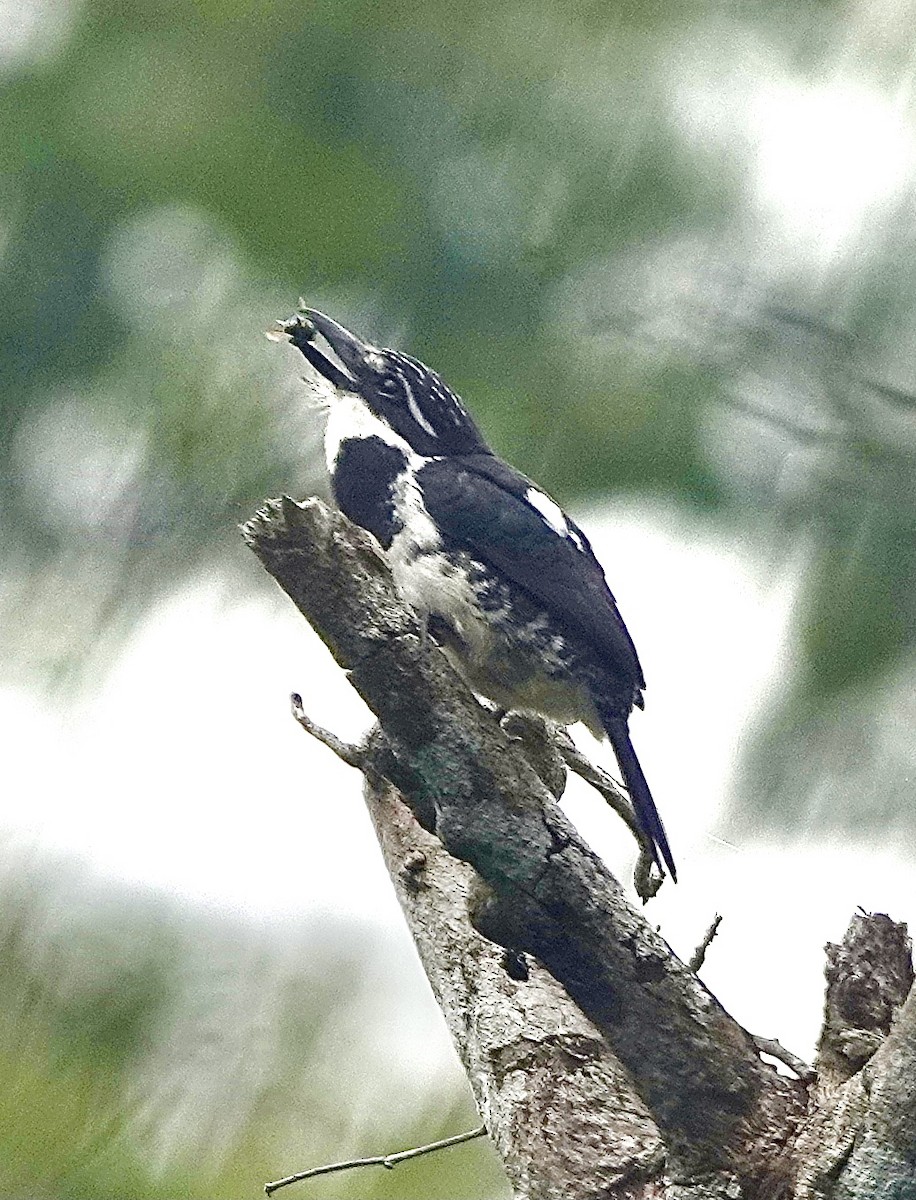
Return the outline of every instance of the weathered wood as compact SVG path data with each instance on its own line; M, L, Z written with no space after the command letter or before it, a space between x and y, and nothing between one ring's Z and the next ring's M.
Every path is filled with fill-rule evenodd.
M912 949L905 925L893 922L885 914L855 914L841 944L827 944L825 1013L809 1114L794 1149L797 1162L796 1200L916 1200L916 994L913 990Z
M911 1179L915 1018L908 1003L890 1028L912 980L902 963L909 943L888 931L877 957L889 962L856 1038L834 1018L841 1009L839 983L829 994L819 1076L802 1136L796 1141L808 1097L804 1083L781 1077L761 1061L752 1038L727 1013L628 900L622 888L568 822L553 799L563 784L556 755L525 751L480 705L435 646L421 638L412 613L400 602L374 540L317 500L298 504L286 498L268 503L243 529L245 539L332 651L380 723L359 759L367 774L367 800L401 904L493 1138L519 1197L690 1200L864 1200L864 1196L916 1198L916 1192L864 1191L879 1180ZM849 1054L861 1053L865 1037L872 1055L864 1067Z

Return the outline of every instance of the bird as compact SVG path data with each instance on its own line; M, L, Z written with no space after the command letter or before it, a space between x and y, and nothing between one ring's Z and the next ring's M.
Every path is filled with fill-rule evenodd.
M343 514L376 538L387 560L397 592L416 614L423 634L436 641L475 693L502 709L535 712L564 725L580 721L611 744L640 828L661 874L678 878L666 833L628 731L633 707L643 708L645 680L636 649L585 533L544 490L495 454L460 398L437 373L410 355L368 343L328 316L301 301L295 316L279 322L272 336L292 342L315 371L328 414L324 446L334 497Z

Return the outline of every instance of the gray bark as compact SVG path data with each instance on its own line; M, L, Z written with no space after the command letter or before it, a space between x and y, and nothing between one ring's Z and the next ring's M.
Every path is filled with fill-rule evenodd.
M825 1015L809 1114L795 1148L799 1162L796 1190L797 1200L916 1200L916 1012L911 945L905 926L882 915L856 914L841 945L827 944Z
M864 1142L828 1170L807 1179L803 1169L813 1160L817 1113L844 1107L837 1097L857 1079L865 1090L864 1068L832 1088L826 1101L816 1085L805 1126L811 1143L807 1158L799 1156L797 1135L808 1101L804 1083L785 1079L762 1062L752 1040L629 902L619 884L577 834L555 803L557 762L550 754L535 763L476 700L436 647L421 639L413 615L399 600L373 539L316 500L300 505L286 499L269 503L243 530L247 542L330 648L380 723L361 755L369 806L409 926L515 1193L520 1197L697 1200L701 1197L854 1197L866 1192L815 1190L827 1176L836 1184L852 1170L902 1172L909 1151L897 1149L881 1158L870 1146L890 1129L889 1114L905 1091L913 1041L901 1032L914 1022L900 1020L880 1052L898 1041L889 1065L872 1053L869 1064L876 1077L868 1105L850 1099ZM897 1115L894 1137L906 1139L908 1126ZM903 998L887 1000L892 1015Z
M449 855L437 838L420 827L400 793L391 785L366 786L367 800L385 859L425 969L471 1083L479 1109L519 1196L576 1198L589 1196L648 1197L665 1161L664 1148L652 1118L626 1074L600 1034L548 972L535 962L520 965L527 978L515 978L506 970L505 951L476 933L467 919L477 878L472 868Z

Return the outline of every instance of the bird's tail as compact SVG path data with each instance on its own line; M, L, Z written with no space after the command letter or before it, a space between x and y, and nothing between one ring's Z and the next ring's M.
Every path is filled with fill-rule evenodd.
M638 826L651 843L653 857L660 870L664 871L662 859L667 867L673 881L677 881L677 873L664 828L637 756L631 742L626 719L618 716L605 716L603 722L616 756L622 776L630 797Z

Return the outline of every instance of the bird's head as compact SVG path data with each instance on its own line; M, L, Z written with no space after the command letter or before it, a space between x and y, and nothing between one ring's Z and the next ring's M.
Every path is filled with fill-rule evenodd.
M388 424L419 456L428 457L490 453L481 435L459 398L434 371L407 355L368 344L320 311L301 306L295 317L278 323L276 336L286 338L297 347L318 374L332 386L331 405L336 397L357 396L376 417Z

